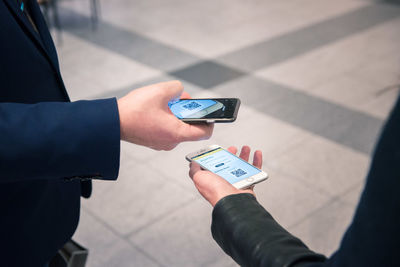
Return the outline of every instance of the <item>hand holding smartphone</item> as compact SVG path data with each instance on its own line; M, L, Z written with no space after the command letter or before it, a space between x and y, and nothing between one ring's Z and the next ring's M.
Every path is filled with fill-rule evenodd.
M168 105L173 114L182 121L190 123L197 123L204 122L208 123L219 122L232 122L236 120L240 104L240 100L236 98L215 98L213 99L182 99L175 101L170 102Z
M250 187L255 184L265 180L268 178L268 174L250 164L244 160L236 156L218 145L212 145L198 151L191 153L186 156L186 159L191 162L195 162L201 166L202 168L212 172L223 178L233 185L236 189L242 189Z

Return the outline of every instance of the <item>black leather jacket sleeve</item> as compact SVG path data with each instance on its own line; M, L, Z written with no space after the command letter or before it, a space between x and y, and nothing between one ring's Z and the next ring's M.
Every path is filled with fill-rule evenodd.
M236 194L225 197L218 202L214 208L212 216L212 234L214 238L224 251L233 258L236 262L242 266L267 266L271 267L296 266L304 266L304 264L316 263L320 263L326 260L325 256L316 253L308 249L306 245L299 239L293 236L277 223L269 213L259 204L254 196L250 194Z

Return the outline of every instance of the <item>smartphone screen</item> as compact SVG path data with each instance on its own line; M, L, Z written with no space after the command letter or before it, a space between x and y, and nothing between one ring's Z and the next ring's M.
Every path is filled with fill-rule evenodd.
M186 118L202 118L207 115L219 109L223 108L223 104L222 106L221 103L211 99L204 99L200 100L181 100L170 104L170 108L173 114L177 117L181 119Z
M223 98L219 99L184 99L176 101L171 102L168 104L170 109L175 116L180 119L186 120L195 119L234 119L237 113L239 103L241 102L237 99L233 98Z
M239 158L222 148L218 148L208 151L203 154L193 157L192 160L199 164L206 169L220 176L232 184L255 175L261 172L259 169Z

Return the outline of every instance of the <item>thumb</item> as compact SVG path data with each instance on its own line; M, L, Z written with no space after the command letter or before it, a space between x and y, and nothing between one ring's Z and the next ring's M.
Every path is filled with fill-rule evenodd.
M180 99L191 99L192 98L188 92L185 91L184 90L180 96Z
M182 141L193 141L209 139L211 136L213 131L214 125L215 124L196 124L198 125L181 122L180 127L177 129L181 138Z
M194 175L199 171L201 171L201 169L200 165L194 162L191 162L190 165L189 175L191 179L192 178L193 180Z
M176 80L174 81L170 81L158 84L161 86L162 90L162 99L164 103L166 103L173 99L179 99L183 91L183 86L181 82Z

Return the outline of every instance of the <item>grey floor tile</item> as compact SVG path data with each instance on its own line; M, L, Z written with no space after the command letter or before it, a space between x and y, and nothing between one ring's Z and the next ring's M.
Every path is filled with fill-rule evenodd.
M357 72L351 71L348 73L342 73L325 80L318 78L318 82L314 80L317 84L310 87L302 87L292 88L336 104L342 106L344 106L349 109L364 113L377 118L384 120L387 116L397 98L398 90L396 84L393 82L386 82L387 85L392 84L392 86L385 87L377 82L357 77Z
M380 88L378 84L365 80L354 77L352 74L344 74L321 83L310 93L329 101L348 107L348 108L360 111L375 117L375 113L370 109L364 107L379 99L383 99L378 92ZM391 101L387 101L392 105Z
M85 64L79 63L75 64L83 67L83 69L90 70L90 73L81 71L79 73L85 80L94 81L99 84L102 85L110 91L116 88L125 87L138 82L160 75L159 71L148 67L125 58L124 57L112 55L112 56L99 53L97 56L98 60L91 61L87 59Z
M212 90L204 90L197 87L198 89L195 93L191 95L193 99L194 98L215 98L228 97L226 96L222 96L214 91ZM192 85L191 83L188 84Z
M400 3L398 0L366 0L366 1L374 3L385 3L395 5L399 5Z
M375 98L361 105L361 110L367 110L379 117L386 118L399 94L400 82L400 54L394 49L395 45L400 39L399 35L400 20L397 20L396 23L389 24L385 29L384 34L380 33L384 30L372 33L372 38L384 38L384 40L390 40L376 45L384 52L380 53L375 52L373 60L372 59L373 64L365 64L351 73L358 79L368 82L372 84L376 84ZM388 27L391 30L387 30Z
M125 86L121 88L115 87L113 90L104 92L104 93L97 94L96 97L100 98L105 97L115 97L119 98L122 97L130 92L135 89L136 89L153 84L163 82L174 80L177 80L177 77L172 76L165 74L161 74L132 84ZM195 85L185 81L181 80L182 83L184 87L184 90L192 96L199 93L203 91L202 89Z
M381 93L376 96L376 98L366 103L359 108L361 109L383 119L384 120L386 120L389 114L393 108L396 100L400 94L400 91L398 86L396 84L396 87L388 87L391 88L391 89Z
M131 160L130 162L126 161L121 164L119 177L117 181L99 181L94 185L93 195L90 199L83 202L83 206L88 210L109 224L114 230L122 235L126 235L132 232L140 230L174 210L194 199L194 196L188 193L180 187L169 181L148 165Z
M244 48L219 57L218 61L239 69L247 71L254 71L271 65L276 64L328 44L362 31L376 25L398 17L400 16L400 9L391 5L378 4L359 8L359 9L341 15L288 33L283 34L272 39L257 43Z
M226 148L230 146L236 146L240 149L244 145L248 145L254 150L262 150L265 166L268 167L270 162L286 151L299 144L305 139L311 135L306 132L298 128L250 108L245 114L239 114L238 118L234 123L226 124L216 125L213 137L216 143Z
M325 206L301 223L289 229L290 232L301 239L309 248L317 252L330 256L339 247L341 240L353 217L354 209L347 204L337 201L335 201L330 204Z
M73 238L89 249L89 255L87 263L87 267L122 266L159 266L156 262L141 252L131 244L117 235L100 221L96 218L92 216L86 211L82 209L81 213L79 226Z
M77 73L74 71L63 71L62 73L64 84L66 88L71 101L96 99L96 95L100 93L103 94L109 90L102 85L95 82L93 82Z
M207 146L215 143L214 139L211 140L192 142L183 143L179 145L174 150L165 152L159 152L149 163L150 166L158 171L162 177L179 185L189 194L194 197L198 197L199 195L193 184L193 183L188 174L189 172L189 162L185 158L186 155Z
M400 83L400 57L397 52L397 45L399 41L399 35L400 19L395 19L376 26L340 41L309 52L293 59L257 72L257 75L306 93L323 98L328 101L332 101L338 104L344 105L349 108L364 112L380 118L385 118L393 103L390 99L393 92L384 89Z
M112 95L112 91L116 88L125 87L143 80L147 80L155 76L160 76L161 72L158 70L150 68L144 65L125 57L108 50L97 47L67 33L64 33L64 38L73 44L74 50L70 51L66 48L64 52L64 46L61 46L59 59L61 63L61 71L68 91L73 99L92 98L98 95L107 94Z
M351 72L357 69L362 65L370 62L370 57L366 52L368 45L372 41L362 33L361 34L353 35L349 37L325 46L315 49L286 61L258 70L257 75L278 83L306 92L312 92L317 90L319 85L327 82Z
M93 31L87 27L79 27L65 23L64 30L90 43L139 62L145 65L166 71L170 71L176 69L192 64L198 61L198 57L168 45L146 37L131 30L128 30L114 25L105 21L101 21L98 26L97 30ZM60 8L60 16L67 18L71 21L81 21L83 25L87 25L87 17L69 8Z
M223 65L210 61L204 61L188 67L171 72L170 75L177 77L184 80L188 81L201 87L207 89L214 87L218 85L237 78L241 76L245 75L245 73Z
M284 104L284 102L279 102L284 98L286 94L286 90L280 88L277 84L269 82L264 79L252 76L245 76L237 79L231 82L225 83L214 88L213 91L217 93L222 96L236 97L241 99L242 105L246 105L255 109L262 112L267 109L271 106L276 105L280 103Z
M339 0L334 3L322 2L315 0L282 2L266 1L253 2L236 0L209 1L192 1L176 0L165 2L158 0L134 1L133 2L125 1L117 3L110 1L105 1L103 12L105 19L116 21L123 27L128 27L147 36L183 50L208 58L238 49L281 33L331 17L364 5L369 4L364 2ZM175 14L179 9L179 16L170 16Z
M285 228L294 225L300 221L305 219L311 213L330 201L331 197L314 186L304 182L294 177L291 177L281 172L270 169L265 171L267 171L269 175L269 179L255 186L255 193L260 204Z
M239 266L232 258L228 257L223 257L223 258L218 260L218 261L211 263L210 263L205 266L209 267L235 267Z
M355 210L360 200L361 195L364 189L366 180L363 180L358 183L349 190L340 196L339 197L339 198L342 202L346 203L354 208L354 210Z
M226 83L215 88L216 92L222 95L228 95L239 97L243 103L252 107L261 112L295 126L366 154L371 153L376 138L381 128L383 122L379 119L364 113L347 108L322 99L279 84L274 83L252 76L248 76L231 83Z
M161 262L166 266L174 266L178 267L183 266L187 267L194 266L213 266L218 261L226 261L227 256L218 246L212 238L210 227L212 206L202 199L193 202L173 212L168 216L158 221L147 228L131 236L130 240L136 245L142 248L145 252L154 256L157 261Z
M270 165L300 180L302 180L317 187L321 190L333 196L337 196L345 192L356 184L364 180L369 166L369 158L365 155L346 148L345 146L338 145L320 137L315 136L305 140L295 148L290 150L278 157L274 161L270 162Z
M121 165L128 164L132 162L137 162L137 164L146 164L152 161L153 158L158 155L159 151L154 150L150 148L143 146L141 146L124 141L121 141L121 146L120 161Z

